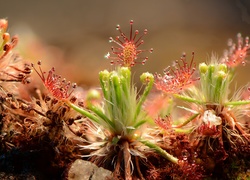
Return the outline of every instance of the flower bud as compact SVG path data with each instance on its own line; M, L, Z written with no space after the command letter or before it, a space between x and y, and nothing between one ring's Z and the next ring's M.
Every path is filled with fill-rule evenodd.
M201 74L205 74L207 72L208 68L208 67L205 63L201 63L200 65L199 63L199 69Z
M218 70L220 71L224 71L222 72L227 73L227 71L228 69L226 64L219 64L218 66Z
M99 74L100 80L103 81L108 81L110 74L107 70L103 70L105 71L101 71Z
M140 77L141 82L144 83L144 84L154 80L154 77L151 73L147 72L145 73L143 73Z
M2 28L4 33L5 32L6 32L8 25L8 21L5 19L0 19L0 32Z

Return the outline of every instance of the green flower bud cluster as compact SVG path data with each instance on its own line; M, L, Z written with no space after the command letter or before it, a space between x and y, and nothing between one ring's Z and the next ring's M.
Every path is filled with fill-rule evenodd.
M205 97L205 101L209 103L209 102L214 103L224 104L227 99L228 95L228 90L230 82L230 77L231 79L230 73L226 64L216 64L212 63L208 65L205 63L200 63L199 68L201 79L200 78L202 91L203 92Z
M116 70L109 72L107 70L101 71L99 75L100 79L100 82L103 93L105 99L103 108L106 116L112 122L112 127L108 127L113 133L117 135L117 134L127 136L133 136L132 132L146 122L146 116L145 112L141 110L142 103L144 102L149 92L153 85L153 75L149 73L144 73L141 77L142 83L148 83L141 97L137 100L137 92L135 87L131 83L131 73L130 68L126 67L121 67Z
M147 116L146 112L142 109L142 105L146 99L149 93L152 88L154 81L154 76L149 73L144 73L140 76L142 81L146 86L141 96L138 98L137 90L135 86L131 84L131 71L129 67L119 67L115 70L110 72L106 70L99 72L99 78L102 91L104 97L103 106L92 104L90 100L87 103L87 108L88 110L78 107L71 103L71 107L91 120L110 132L113 136L113 137L117 136L130 139L134 137L134 133L133 132L147 122Z

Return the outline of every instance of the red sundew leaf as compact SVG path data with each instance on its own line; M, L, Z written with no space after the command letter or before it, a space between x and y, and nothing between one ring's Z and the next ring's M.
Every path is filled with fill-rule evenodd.
M164 71L164 75L156 74L155 77L155 85L157 89L170 94L178 93L184 89L191 85L196 81L200 79L194 76L196 69L196 64L194 61L194 53L192 53L192 58L190 64L188 64L186 60L186 56L184 53L180 60L176 60L172 66L167 67Z
M166 118L161 118L159 117L155 119L155 123L161 128L165 130L171 130L172 128L172 122L171 124L172 120L170 116L166 116Z
M12 36L14 37L10 38L10 34L6 32L6 31L8 27L8 21L5 19L0 19L0 37L2 40L0 46L0 81L11 82L16 82L29 83L29 75L31 72L29 65L25 63L21 57L16 53L13 50L16 46L19 40L17 36Z
M65 99L69 98L72 93L76 87L76 84L71 84L71 82L65 80L67 79L61 78L61 76L55 74L55 69L53 68L48 72L47 76L45 76L46 72L43 72L41 68L41 62L39 61L38 63L39 67L39 71L35 68L33 64L31 64L31 65L41 79L44 85L51 94L55 97L59 99Z
M16 46L18 42L18 38L17 36L13 36L10 42L9 43L10 38L10 34L6 32L6 31L8 27L8 21L5 19L0 19L0 31L1 37L3 41L2 40L2 44L0 44L0 51L4 50L3 51L2 55L1 53L0 56L0 60L1 60L10 53L12 49Z
M135 30L133 35L133 20L131 20L130 23L130 34L128 38L122 31L119 24L116 28L120 33L120 36L117 36L114 40L111 36L109 39L109 42L113 42L118 46L114 47L111 47L113 56L109 55L111 54L109 53L105 56L106 58L111 60L111 65L116 64L120 64L121 66L130 67L134 66L137 63L143 64L143 66L148 59L148 57L140 57L139 55L143 52L148 52L152 53L154 49L147 50L143 50L139 49L139 46L143 44L145 40L142 40L143 36L147 34L147 29L145 29L142 35L138 37L139 31Z
M246 58L249 54L249 48L250 50L249 43L249 39L247 36L244 40L240 33L237 36L237 43L232 43L234 42L230 39L228 42L229 49L224 51L224 55L221 59L222 62L227 64L230 67L235 67L242 63L243 67L246 63Z

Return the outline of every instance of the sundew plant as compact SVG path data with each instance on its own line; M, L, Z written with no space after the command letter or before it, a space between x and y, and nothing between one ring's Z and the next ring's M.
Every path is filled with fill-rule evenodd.
M142 32L133 29L135 24L131 19L128 33L122 30L118 24L116 28L120 35L115 38L110 37L109 41L113 46L105 58L110 60L110 69L104 69L99 72L99 88L90 87L86 90L79 90L76 84L69 81L56 74L54 66L47 72L43 71L41 60L36 64L25 62L14 50L18 41L17 36L11 37L7 32L8 21L1 18L0 23L0 121L0 152L3 158L7 152L14 150L22 152L32 152L36 150L47 153L45 149L52 149L54 156L51 160L55 166L62 168L65 174L74 160L81 158L112 171L112 179L221 179L249 179L250 155L250 112L250 92L248 86L236 89L234 85L236 78L234 74L239 67L248 65L247 57L249 53L248 37L244 39L239 33L235 44L231 39L229 47L220 58L212 54L208 61L197 64L193 52L189 61L189 55L183 54L179 60L174 61L173 65L165 68L163 74L144 72L138 77L131 72L134 66L146 64L148 58L144 54L152 53L153 49L141 49L144 43L144 36L148 34L147 28ZM137 78L142 82L142 87L138 88L136 84ZM22 91L29 91L29 98L23 96ZM42 82L45 88L40 87L37 82ZM32 77L34 71L36 76Z
M155 143L156 142L150 131L150 119L147 115L147 113L143 108L143 104L154 84L154 76L150 73L146 72L141 75L140 78L145 87L141 95L139 95L136 87L131 78L131 69L134 65L139 63L144 64L148 58L141 57L140 54L147 50L140 50L139 47L143 42L142 37L148 32L144 29L144 34L138 37L139 31L132 32L133 21L130 21L130 34L128 38L121 30L119 25L116 27L120 34L116 39L110 38L110 42L114 42L118 47L112 47L112 57L109 52L106 57L111 60L111 64L115 66L113 71L104 70L99 73L99 77L103 98L102 104L96 105L92 104L90 99L86 101L86 109L80 108L71 103L70 106L78 112L92 120L89 126L88 136L95 137L93 141L88 140L89 145L80 146L85 149L93 149L94 151L89 154L91 161L95 162L99 165L104 165L113 161L111 164L115 164L114 171L114 177L122 177L120 171L124 168L124 175L125 179L132 179L133 170L136 170L140 177L143 178L139 165L140 159L146 159L146 153L152 151L158 152L161 155L172 162L178 164L178 159L168 153ZM152 53L152 49L148 51Z

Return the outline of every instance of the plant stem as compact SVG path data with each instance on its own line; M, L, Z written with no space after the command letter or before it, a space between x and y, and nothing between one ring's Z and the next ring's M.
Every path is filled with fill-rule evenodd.
M175 157L168 153L160 147L153 143L146 140L140 140L140 142L152 149L162 156L167 159L171 162L176 164L180 164L178 163L179 159Z
M154 83L154 78L152 77L147 78L149 79L149 81L142 95L141 96L139 101L136 107L136 113L135 111L134 121L135 121L139 113L140 113L143 102L145 101L149 93L152 88ZM149 76L151 75L150 73Z
M183 123L179 125L174 125L171 127L176 128L180 128L184 126L190 122L194 119L200 114L198 113L196 114L195 114L189 118Z
M202 104L204 102L202 101L201 101L191 98L187 96L185 96L178 94L174 94L174 98L175 97L184 101L198 104Z
M250 104L250 101L245 100L247 101L241 100L243 101L233 101L225 103L226 106L230 106L230 105L234 106L245 105Z
M111 128L115 129L114 123L103 113L101 109L97 107L92 105L88 105L87 107L98 116L110 126L108 127L113 127Z
M77 106L72 103L67 102L68 105L76 111L83 115L87 117L91 120L92 120L97 123L100 124L100 122L99 118L86 110L83 109Z

